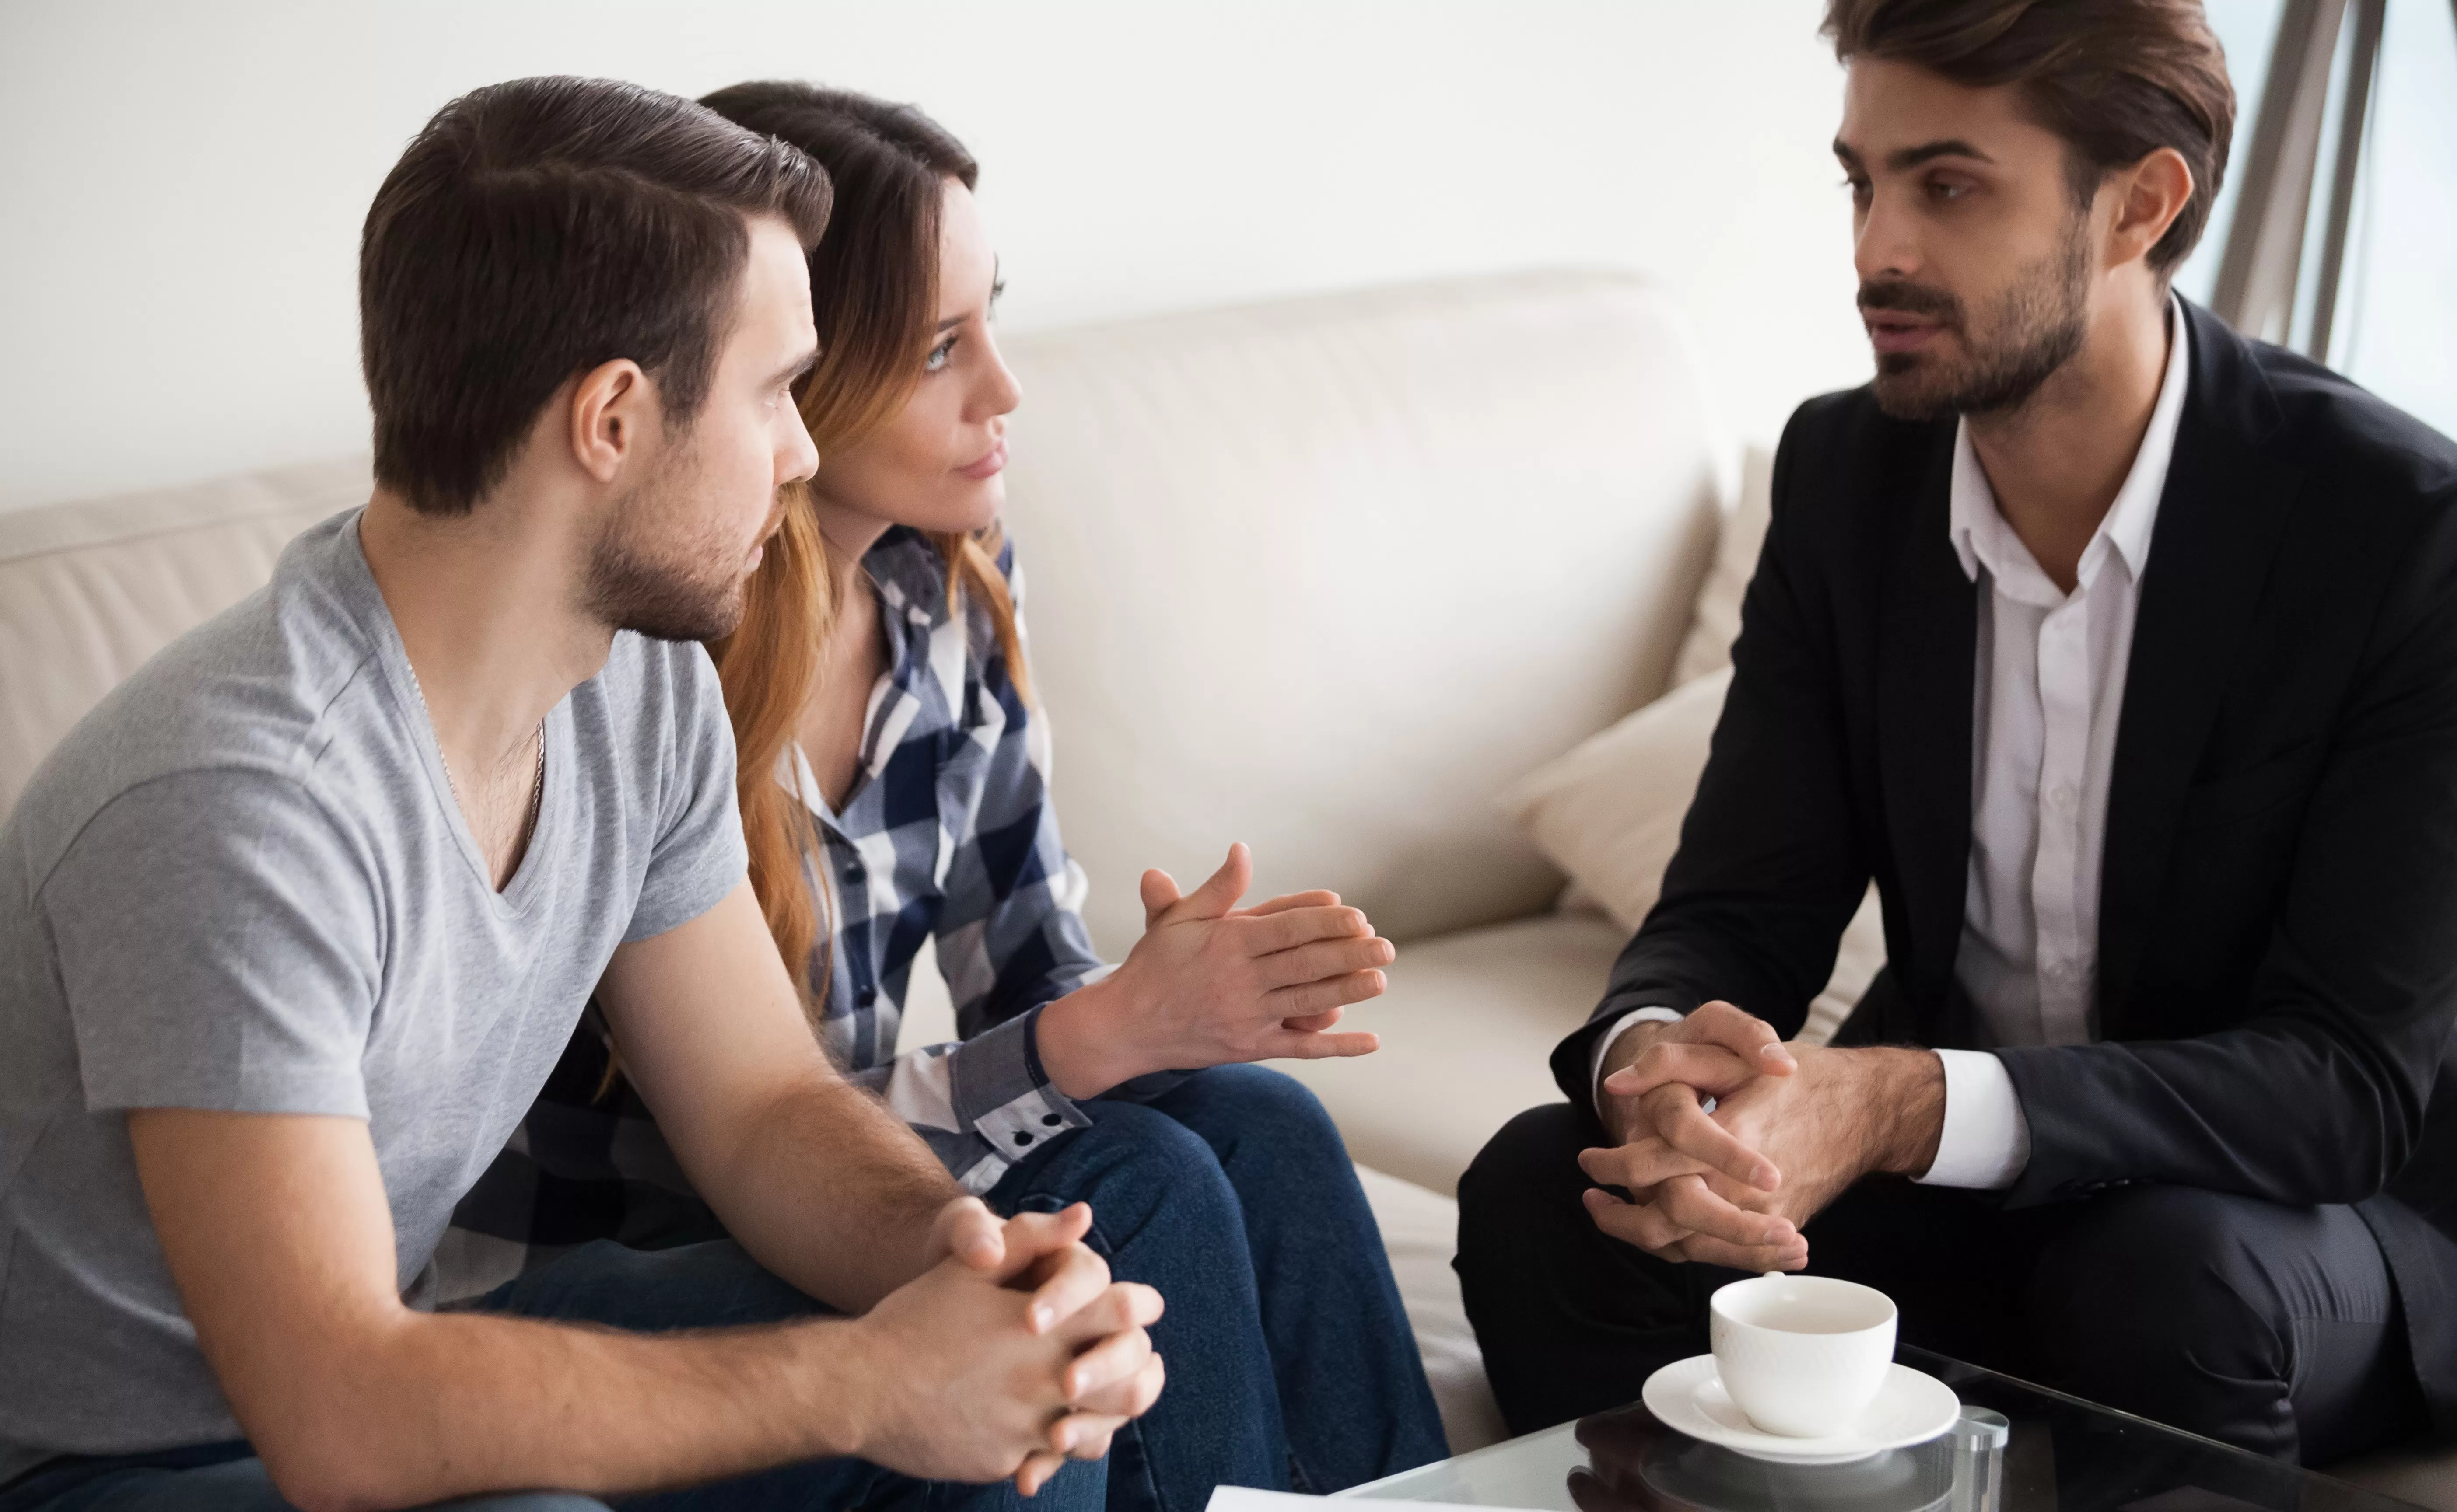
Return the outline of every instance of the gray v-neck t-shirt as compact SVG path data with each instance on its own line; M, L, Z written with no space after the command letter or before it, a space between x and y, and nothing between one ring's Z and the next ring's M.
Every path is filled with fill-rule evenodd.
M0 835L0 1481L57 1453L128 1453L231 1439L240 1434L182 1312L134 1172L123 1114L147 1107L345 1116L367 1122L391 1209L402 1293L416 1305L449 1215L531 1107L617 943L655 935L700 915L741 882L746 862L733 794L733 748L715 676L703 648L617 634L605 668L557 705L547 721L545 787L533 839L507 888L497 893L452 794L399 636L360 548L355 509L310 529L285 549L269 585L160 652L101 703L41 766Z

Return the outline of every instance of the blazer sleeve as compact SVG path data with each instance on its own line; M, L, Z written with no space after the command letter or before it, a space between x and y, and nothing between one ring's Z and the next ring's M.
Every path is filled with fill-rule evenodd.
M2457 496L2444 498L2404 559L2408 565L2383 602L2366 655L2343 708L2297 833L2294 864L2240 1025L2193 1038L1999 1051L2030 1123L2032 1155L2007 1200L2017 1206L2140 1183L2188 1186L2297 1205L2359 1202L2382 1191L2419 1147L2431 1093L2457 1028Z
M1772 521L1744 604L1730 688L1659 902L1618 959L1601 1001L1588 1024L1560 1043L1551 1059L1556 1081L1575 1105L1592 1108L1589 1065L1597 1039L1630 1010L1656 1005L1685 1013L1711 1000L1727 1000L1793 1035L1831 972L1841 934L1865 893L1870 870L1855 835L1840 689L1814 538L1819 524L1799 459L1813 450L1811 409L1788 424L1773 470Z

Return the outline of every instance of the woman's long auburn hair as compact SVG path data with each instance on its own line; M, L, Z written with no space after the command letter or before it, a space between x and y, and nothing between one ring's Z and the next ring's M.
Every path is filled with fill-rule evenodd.
M941 210L946 180L975 187L979 167L960 142L915 107L800 83L758 82L729 86L700 102L736 124L796 146L823 166L836 190L829 224L809 259L819 359L795 395L801 415L822 459L858 443L898 414L919 382L938 317ZM828 932L821 928L828 885L817 834L795 794L777 780L779 766L819 674L823 648L840 612L868 608L837 603L837 568L803 488L788 490L782 525L747 585L744 618L732 634L711 644L736 743L738 797L753 885L770 930L816 1026L833 969ZM950 613L960 615L966 594L987 609L1018 692L1030 697L1015 607L998 562L999 526L969 534L935 534L930 538L946 563Z

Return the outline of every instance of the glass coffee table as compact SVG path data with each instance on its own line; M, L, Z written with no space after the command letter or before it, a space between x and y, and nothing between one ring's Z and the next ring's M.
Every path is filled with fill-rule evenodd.
M1945 1381L1965 1403L1967 1425L1942 1439L1840 1467L1767 1465L1674 1433L1635 1404L1350 1489L1342 1498L1580 1512L2414 1512L2409 1504L2331 1479L1905 1345L1896 1359Z

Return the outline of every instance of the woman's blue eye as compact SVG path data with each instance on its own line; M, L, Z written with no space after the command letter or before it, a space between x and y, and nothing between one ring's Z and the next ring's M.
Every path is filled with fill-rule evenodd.
M957 343L957 338L951 337L932 350L925 359L924 372L934 373L944 369Z

